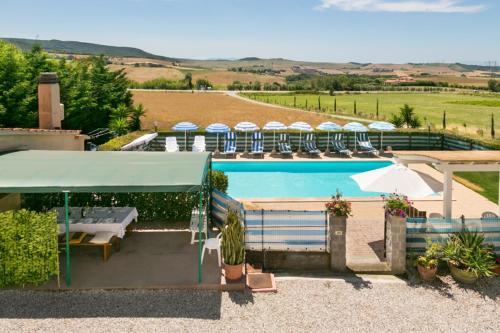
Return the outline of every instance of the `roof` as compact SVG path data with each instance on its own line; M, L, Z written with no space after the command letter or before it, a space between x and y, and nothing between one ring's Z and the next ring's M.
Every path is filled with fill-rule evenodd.
M186 152L175 153L153 152L92 152L70 151L32 151L21 151L0 155L0 193L53 193L66 191L75 192L188 192L200 190L208 170L210 154Z
M468 163L500 163L500 151L496 150L481 151L477 150L475 151L394 151L394 153L397 157L408 158L423 158L429 160L430 162L445 163L455 164Z
M5 134L52 134L75 135L80 135L81 131L79 130L71 130L51 129L29 128L0 128L0 135Z

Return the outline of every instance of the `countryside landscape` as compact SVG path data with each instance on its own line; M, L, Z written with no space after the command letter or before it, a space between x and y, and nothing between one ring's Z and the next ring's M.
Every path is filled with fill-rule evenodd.
M0 332L177 332L245 330L255 332L500 332L500 79L500 4L490 0L268 0L245 1L159 0L59 1L17 0L3 3L0 12Z

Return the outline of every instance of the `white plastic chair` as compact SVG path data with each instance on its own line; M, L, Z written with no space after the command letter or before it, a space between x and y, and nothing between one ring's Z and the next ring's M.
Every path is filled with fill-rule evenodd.
M204 253L207 248L210 255L212 249L217 251L218 260L219 268L221 265L221 241L220 239L223 233L219 233L215 238L210 238L206 239L205 243L202 250L202 255L201 260L203 264Z
M193 209L191 216L190 225L190 230L192 234L191 240L191 244L193 244L199 240L195 237L199 230L199 213L197 209ZM205 210L203 210L203 225L202 232L205 236L205 241L208 237L207 234L207 221L206 217Z
M179 146L177 143L176 137L166 137L165 142L165 151L168 152L178 152L179 150Z
M205 152L206 148L205 136L195 136L193 145L192 147L192 151L195 152Z

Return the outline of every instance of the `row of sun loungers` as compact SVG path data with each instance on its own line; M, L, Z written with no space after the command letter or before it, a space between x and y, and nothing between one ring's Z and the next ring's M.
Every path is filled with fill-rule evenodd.
M352 151L348 149L344 143L344 135L341 133L335 133L330 139L329 145L333 151L341 155L352 156ZM356 133L356 144L360 152L369 154L378 155L378 150L373 147L366 133ZM220 153L227 156L237 154L237 138L236 133L232 132L225 133L223 151ZM304 136L301 149L305 152L312 156L316 156L321 153L316 144L316 138L314 134L309 133ZM258 132L254 132L251 137L250 154L263 156L264 152L264 139L262 133ZM290 155L293 153L290 141L289 135L285 133L280 133L277 142L277 146L280 154L285 155ZM198 152L202 152L206 151L205 136L195 136L191 151ZM167 137L165 143L165 152L175 152L179 151L179 146L176 137Z

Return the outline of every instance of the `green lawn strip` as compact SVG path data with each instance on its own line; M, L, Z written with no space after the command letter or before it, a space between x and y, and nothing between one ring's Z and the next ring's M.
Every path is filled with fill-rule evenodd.
M483 189L482 191L474 186L471 186L471 188L491 201L498 204L498 200L499 192L498 194L499 186L499 172L456 172L455 175Z

